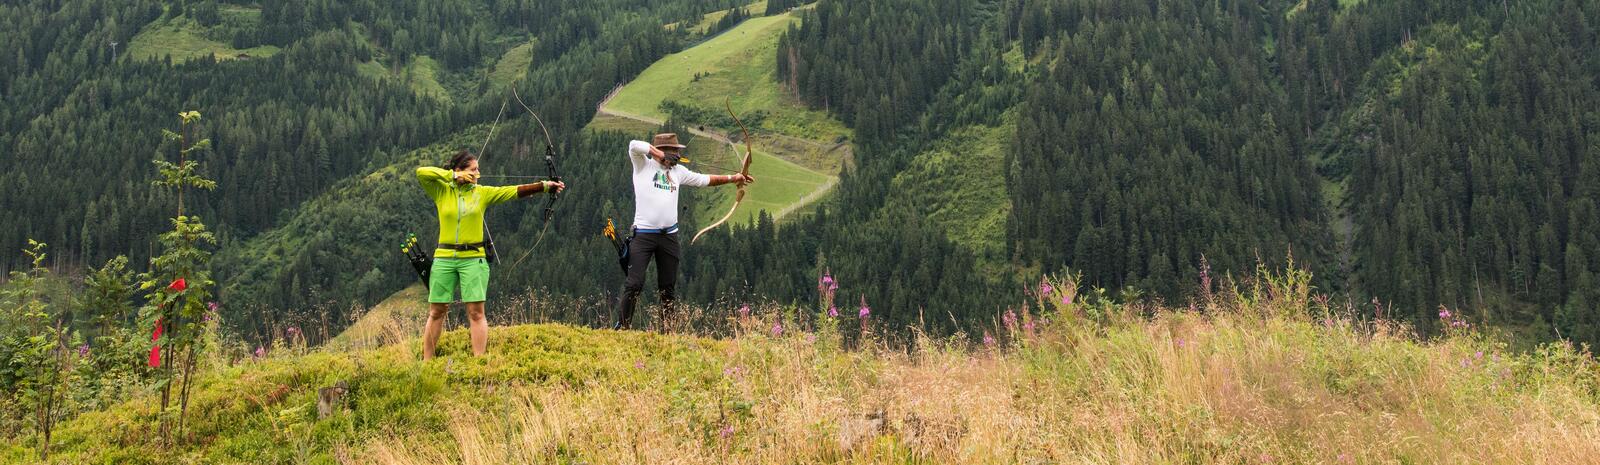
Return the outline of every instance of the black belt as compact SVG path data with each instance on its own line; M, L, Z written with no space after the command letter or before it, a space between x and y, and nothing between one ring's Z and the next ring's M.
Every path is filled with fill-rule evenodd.
M456 251L474 251L484 247L484 242L476 242L478 243L460 244L439 244L437 248Z

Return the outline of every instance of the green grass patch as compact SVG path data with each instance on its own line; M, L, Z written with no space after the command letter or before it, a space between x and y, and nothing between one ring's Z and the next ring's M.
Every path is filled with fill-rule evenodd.
M356 70L358 74L375 80L382 80L392 78L392 73L383 65L376 61L368 61L357 65Z
M733 9L726 9L705 14L702 18L700 22L691 28L692 31L698 33L704 33L710 29L715 23L727 15ZM767 0L757 1L739 8L744 8L746 12L754 16L763 15L767 7Z
M128 44L127 53L137 60L160 59L169 55L175 63L211 55L220 60L238 59L245 56L257 58L270 56L280 52L280 47L266 45L244 49L236 49L224 43L204 38L201 25L183 17L155 21L145 26ZM248 14L241 12L229 14Z
M423 55L414 56L409 64L397 71L377 60L370 61L356 65L357 74L379 81L397 79L404 83L417 95L445 102L452 102L451 92L443 85L441 78L443 74L442 65L430 57Z
M531 64L532 58L532 48L536 45L532 42L527 42L510 49L501 56L489 73L489 78L492 84L497 87L504 87L522 78Z
M886 208L911 210L940 226L952 240L986 258L998 260L1004 257L1005 225L1011 206L1004 181L1004 156L1009 137L1015 130L1013 118L1008 115L1007 122L998 127L971 126L958 129L931 144L927 151L917 156L908 168L896 176L891 185L891 200Z
M150 393L104 411L87 413L59 426L53 460L62 463L336 463L340 449L358 448L369 436L405 430L416 442L447 442L446 428L449 408L485 408L494 402L483 398L490 386L549 386L597 384L642 387L652 381L651 373L673 373L714 380L719 366L702 362L720 352L721 342L640 332L620 333L558 325L531 325L491 328L494 349L487 358L471 358L467 332L458 330L443 335L436 360L420 362L420 342L415 339L377 349L351 350L281 348L264 361L217 368L196 382L189 408L188 434L194 439L171 451L155 445L153 425L160 394ZM333 416L318 419L316 390L344 381L352 390L345 408ZM12 448L0 457L24 460L28 452ZM638 370L634 363L649 363L653 370ZM712 388L696 382L697 389Z
M452 101L449 91L442 85L438 75L443 66L430 57L423 55L418 55L413 58L411 62L403 72L402 77L409 86L419 95L425 96L446 102Z
M219 6L219 14L225 18L250 21L258 21L261 14L261 9L257 7L229 4L223 4Z
M720 113L724 98L729 98L736 113L744 114L759 111L768 114L760 128L791 136L829 142L850 136L848 129L822 112L809 110L797 99L783 90L776 79L775 53L779 35L798 18L791 14L751 19L728 31L687 50L669 55L648 68L619 92L607 105L607 109L663 120L669 117L659 107L666 100L707 107Z

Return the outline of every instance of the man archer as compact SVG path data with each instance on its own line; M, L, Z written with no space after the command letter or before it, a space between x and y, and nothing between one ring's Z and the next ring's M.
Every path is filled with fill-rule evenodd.
M657 290L663 309L663 321L672 313L676 278L680 257L678 214L679 187L684 186L703 187L729 184L746 185L755 181L748 174L708 175L694 172L683 166L690 162L683 153L686 146L679 144L676 133L655 134L650 143L636 140L629 143L628 151L633 170L632 178L636 207L628 249L628 272L622 296L618 303L617 318L614 329L630 329L636 304L643 287L647 264L655 257L658 276Z

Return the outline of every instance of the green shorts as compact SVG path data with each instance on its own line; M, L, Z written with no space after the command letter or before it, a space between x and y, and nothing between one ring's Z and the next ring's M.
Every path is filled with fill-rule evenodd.
M462 302L482 302L486 300L486 291L490 273L488 264L484 258L435 258L430 271L429 303L450 303L454 301L454 292L459 284Z

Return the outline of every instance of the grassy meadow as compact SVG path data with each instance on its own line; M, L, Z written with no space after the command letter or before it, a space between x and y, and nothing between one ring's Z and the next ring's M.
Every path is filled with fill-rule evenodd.
M1420 340L1401 324L1364 319L1311 293L1307 274L1288 271L1222 287L1188 309L1121 304L1079 293L1070 276L1051 278L996 313L992 324L955 337L894 340L855 308L835 318L807 309L761 304L752 309L696 308L697 322L623 333L539 322L537 295L493 309L490 355L472 359L464 330L445 334L439 359L420 362L417 323L394 323L392 311L367 313L390 323L355 326L343 343L314 348L283 340L261 358L218 362L199 383L179 445L161 446L152 433L155 399L148 395L62 423L55 440L57 463L966 463L1585 463L1600 454L1600 368L1586 351L1559 342L1519 353L1469 325L1437 339ZM316 389L345 382L350 394L325 418L318 415ZM30 440L4 446L0 459L21 463L35 457ZM402 314L419 296L401 293L389 304Z

